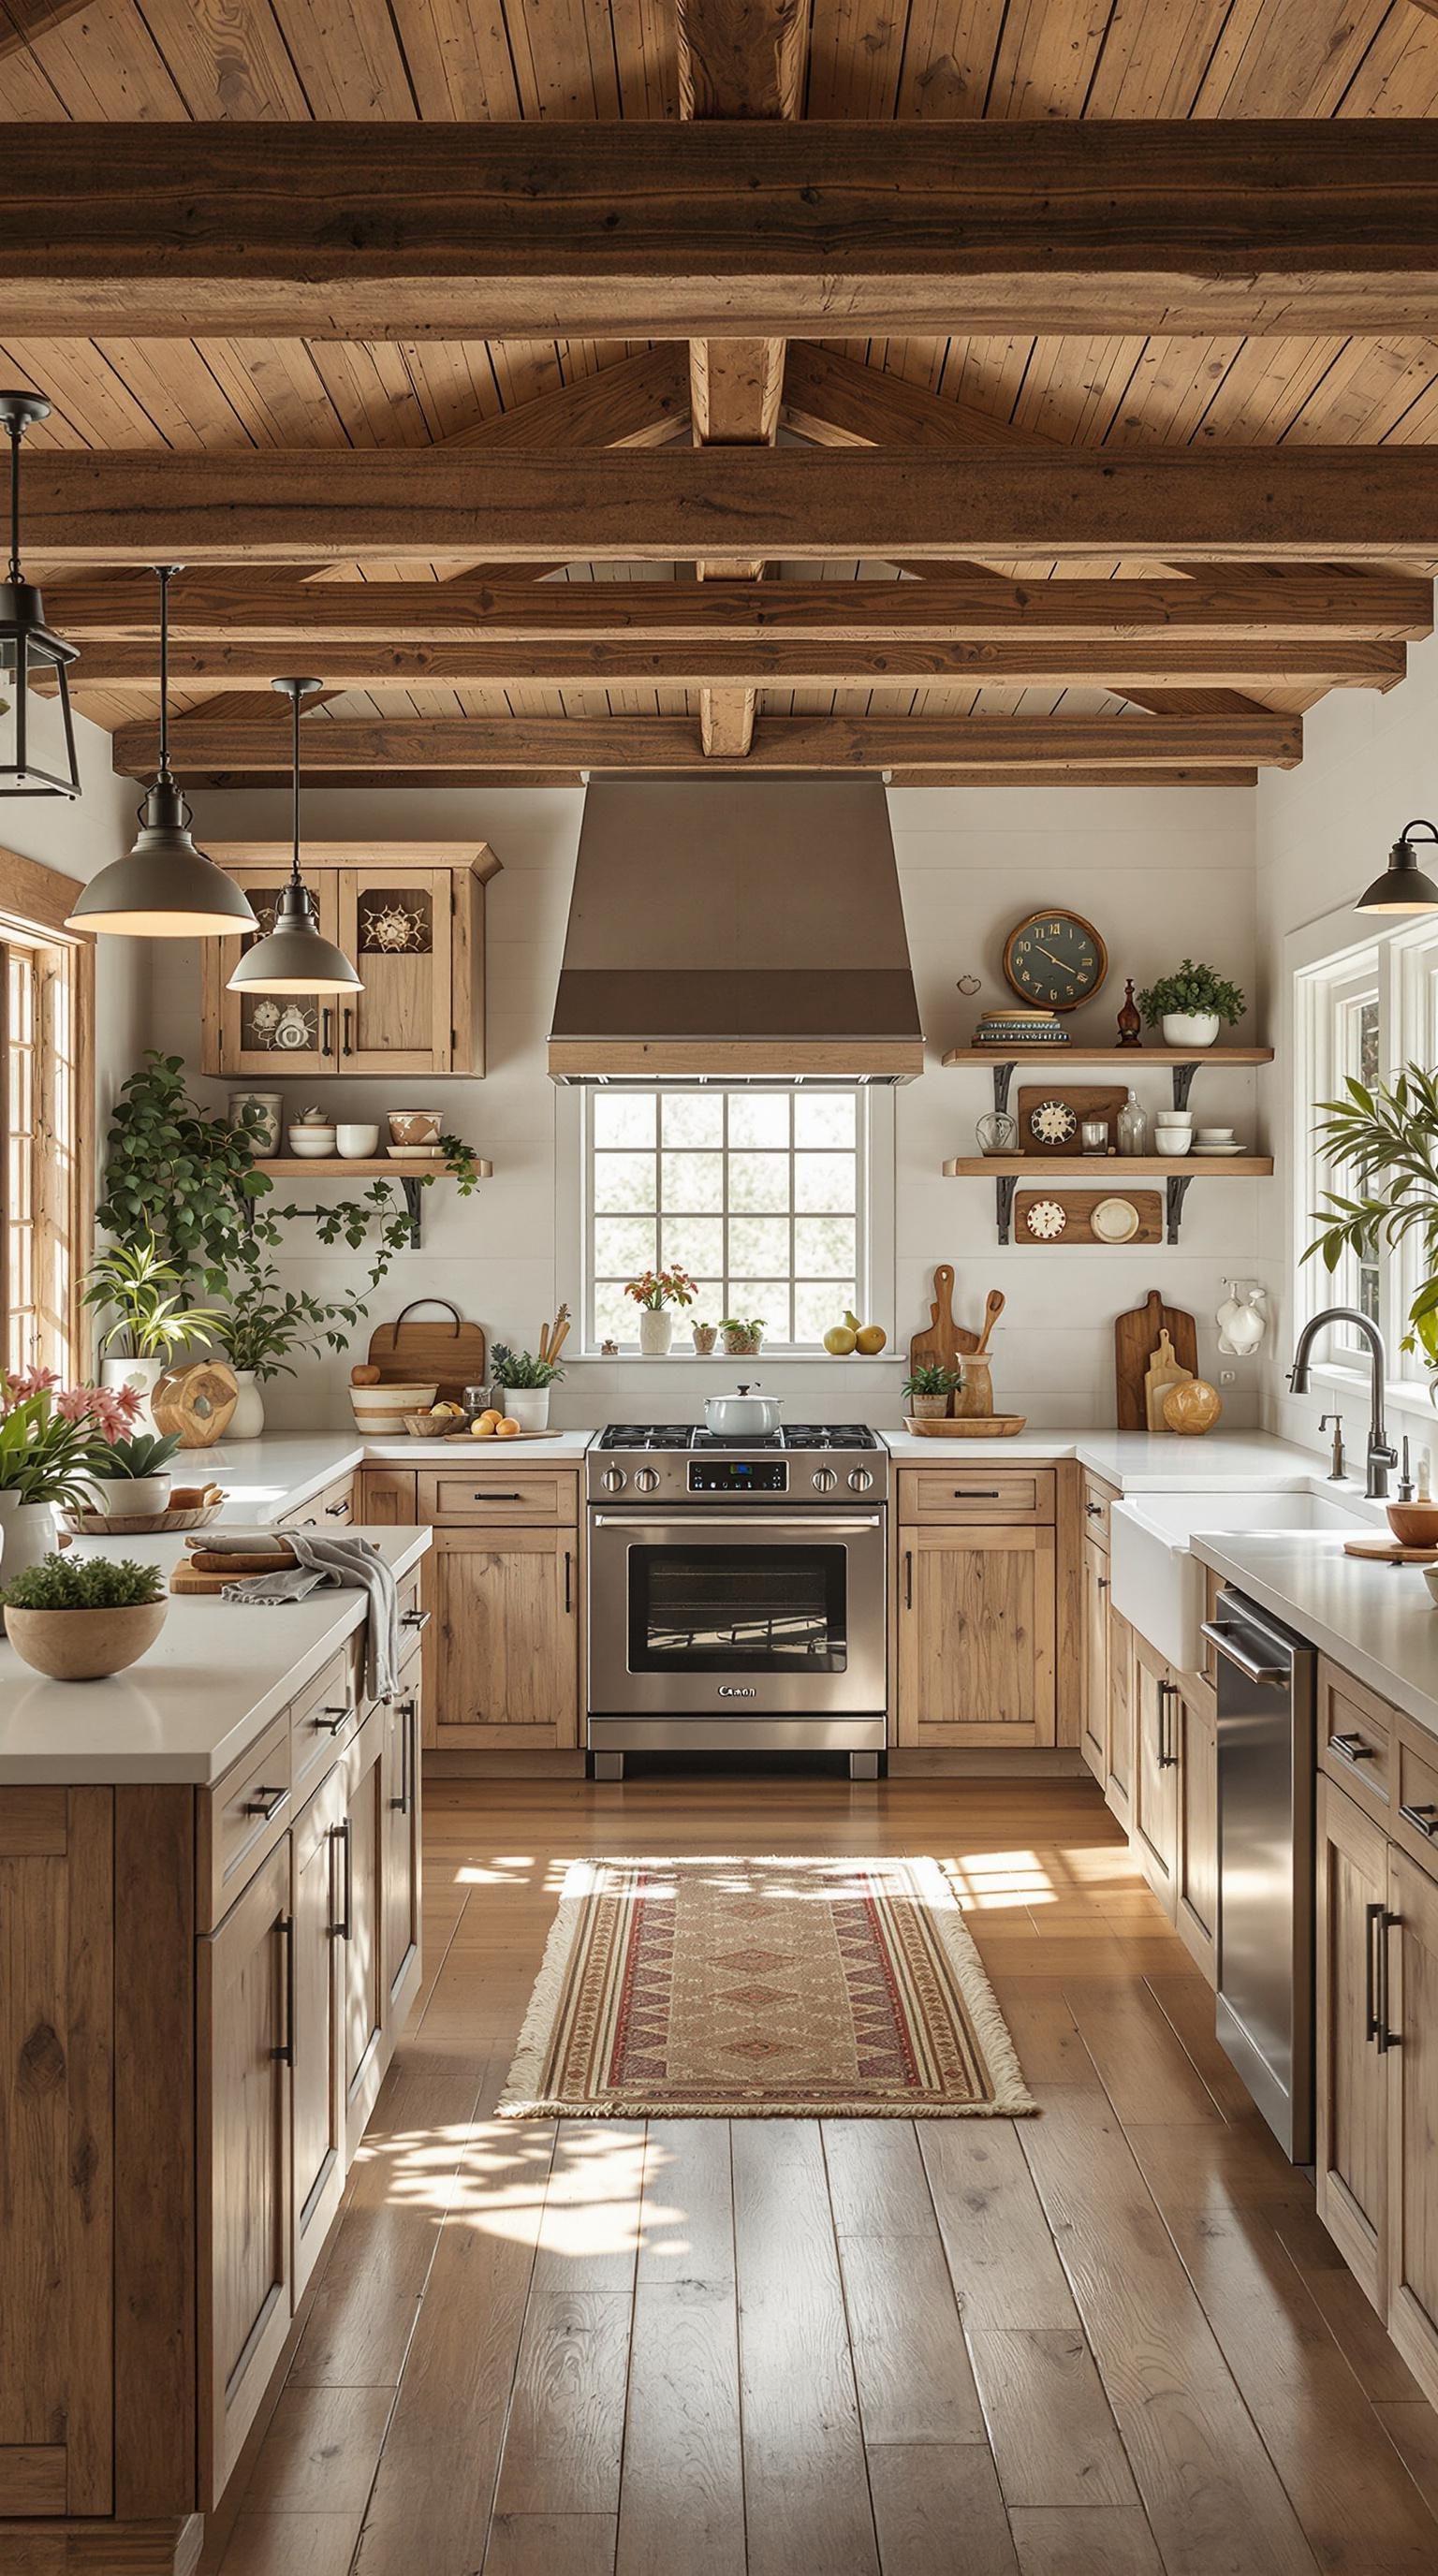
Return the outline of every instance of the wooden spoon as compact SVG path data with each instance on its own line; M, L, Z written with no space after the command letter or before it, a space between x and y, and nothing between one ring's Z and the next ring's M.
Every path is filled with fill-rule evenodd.
M1003 1292L991 1291L986 1298L985 1317L983 1327L973 1357L981 1357L986 1350L992 1330L1004 1308L1006 1301Z

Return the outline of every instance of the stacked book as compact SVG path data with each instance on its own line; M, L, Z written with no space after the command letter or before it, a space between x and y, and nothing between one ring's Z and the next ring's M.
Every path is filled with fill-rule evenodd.
M999 1048L1033 1050L1068 1045L1069 1032L1056 1014L1046 1009L1033 1009L1023 1006L1012 1006L983 1012L974 1032L973 1045Z

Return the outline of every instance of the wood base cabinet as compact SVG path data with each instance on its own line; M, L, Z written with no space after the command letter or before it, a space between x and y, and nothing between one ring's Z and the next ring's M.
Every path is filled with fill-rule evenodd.
M1128 1821L1132 1846L1151 1885L1209 1983L1216 1983L1218 1894L1216 1716L1215 1693L1201 1675L1178 1673L1136 1632L1131 1640L1132 1750Z
M952 1524L901 1523L899 1534L898 1742L906 1746L1036 1747L1055 1741L1055 1532L1051 1525L1034 1523L994 1524L960 1522Z
M1081 1579L1083 1670L1081 1709L1081 1749L1092 1773L1102 1786L1107 1781L1111 1688L1110 1659L1110 1583L1108 1551L1089 1537L1083 1541Z

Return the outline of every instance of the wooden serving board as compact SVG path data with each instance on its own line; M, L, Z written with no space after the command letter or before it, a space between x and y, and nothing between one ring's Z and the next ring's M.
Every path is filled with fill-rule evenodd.
M922 1437L947 1440L1010 1436L1022 1432L1028 1418L1009 1415L954 1418L929 1418L905 1417L905 1429Z
M393 1322L377 1326L369 1339L368 1362L380 1370L380 1384L437 1385L440 1397L459 1401L466 1386L486 1383L487 1347L484 1329L461 1318L458 1309L442 1298L414 1300ZM419 1306L445 1306L448 1315L412 1323L407 1320Z
M1018 1095L1019 1153L1037 1160L1098 1159L1084 1156L1080 1126L1085 1118L1104 1118L1112 1128L1127 1099L1127 1088L1110 1086L1077 1086L1066 1084L1021 1088ZM1055 1143L1045 1143L1034 1134L1030 1123L1032 1112L1046 1101L1059 1101L1073 1111L1077 1122L1071 1138Z
M1167 1307L1158 1291L1150 1291L1144 1305L1115 1319L1116 1422L1120 1430L1146 1431L1145 1376L1164 1329L1168 1331L1177 1361L1192 1374L1197 1374L1197 1339L1195 1319L1187 1311Z
M1163 1235L1163 1205L1158 1192L1123 1188L1115 1185L1101 1190L1075 1191L1064 1188L1019 1190L1015 1196L1013 1240L1050 1250L1092 1245L1110 1251L1125 1251L1132 1247L1160 1243ZM1104 1201L1121 1196L1133 1206L1139 1218L1138 1230L1123 1243L1107 1243L1091 1232L1092 1211ZM1027 1209L1042 1201L1057 1201L1066 1211L1067 1221L1063 1233L1045 1241L1029 1234L1025 1221Z
M909 1354L911 1371L925 1365L957 1366L959 1360L979 1352L986 1342L993 1325L987 1314L979 1331L956 1324L951 1306L956 1274L950 1264L941 1264L935 1267L930 1326L910 1338ZM998 1298L998 1311L1004 1302Z
M1394 1540L1375 1537L1370 1539L1357 1538L1344 1542L1343 1552L1347 1555L1392 1564L1431 1564L1438 1560L1438 1542L1421 1545L1404 1545Z

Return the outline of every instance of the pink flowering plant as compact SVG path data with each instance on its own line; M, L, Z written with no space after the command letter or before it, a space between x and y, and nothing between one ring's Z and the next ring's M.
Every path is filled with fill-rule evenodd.
M682 1268L677 1267L657 1272L651 1269L626 1283L624 1293L642 1307L655 1312L661 1311L667 1302L685 1307L695 1302L698 1293L696 1283Z
M68 1508L82 1507L92 1499L92 1478L109 1472L107 1462L116 1444L128 1438L140 1413L140 1399L132 1388L62 1387L54 1371L33 1366L19 1373L0 1372L0 1490L15 1494L21 1502L53 1502Z

